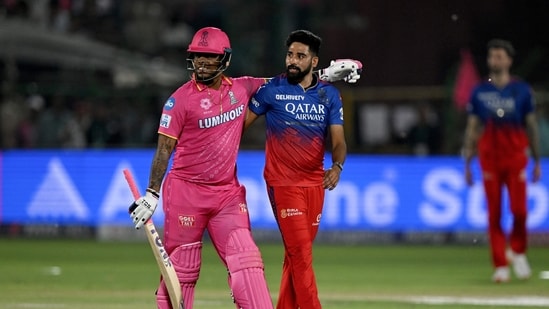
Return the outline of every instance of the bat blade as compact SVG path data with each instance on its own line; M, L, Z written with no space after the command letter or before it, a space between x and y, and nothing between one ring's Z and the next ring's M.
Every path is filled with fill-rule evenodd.
M172 308L180 309L184 309L183 301L181 291L180 283L178 279L177 274L170 259L168 254L163 245L161 238L156 229L152 219L149 219L144 225L147 238L151 248L169 295ZM125 169L123 173L133 195L136 200L140 197L140 194L132 174L129 170Z

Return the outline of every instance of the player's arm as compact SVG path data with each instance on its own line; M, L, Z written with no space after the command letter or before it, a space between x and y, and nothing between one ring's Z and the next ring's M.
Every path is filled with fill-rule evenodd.
M166 172L168 166L169 160L175 148L177 140L162 134L158 134L158 138L157 147L153 159L151 166L149 178L149 183L148 187L158 192L160 191L161 185Z
M244 130L246 130L255 120L259 118L259 115L256 114L248 108L246 112L246 117L244 125Z
M177 141L175 139L159 133L158 138L157 146L151 166L149 178L149 183L145 195L136 200L130 207L130 215L137 229L141 228L152 216L158 204L159 197L159 193L163 179L167 169L170 157L175 147Z
M463 154L465 161L465 173L466 181L469 185L473 185L473 179L470 167L471 162L476 152L476 145L479 135L481 124L479 117L475 115L470 114L467 119L464 140Z
M335 125L335 124L330 126L330 132L332 147L331 153L332 155L332 167L326 171L323 182L323 186L327 189L332 190L336 187L340 179L341 172L343 171L343 165L345 161L347 153L347 147L344 134L344 126L339 124Z
M526 122L527 134L532 157L533 157L534 161L533 181L535 182L539 180L541 176L540 156L539 133L535 112L531 112L526 115Z
M332 161L333 163L332 168L337 167L341 171L343 171L341 167L336 164L338 163L343 165L345 161L347 152L347 147L344 134L344 129L343 125L330 125L330 132L332 144Z
M269 85L265 84L260 87L257 91L255 95L251 98L246 112L246 118L244 124L243 130L245 130L258 118L262 115L266 113L268 104L266 101Z

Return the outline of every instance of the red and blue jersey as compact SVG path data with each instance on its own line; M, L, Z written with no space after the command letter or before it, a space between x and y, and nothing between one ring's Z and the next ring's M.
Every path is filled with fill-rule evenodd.
M266 160L264 174L266 182L272 186L314 186L321 185L324 174L324 157L327 133L331 125L343 125L343 108L340 93L333 85L315 79L314 85L306 89L298 84L290 84L283 74L272 79L260 88L253 98L249 107L251 111L258 115L265 115L266 121Z
M483 125L484 129L478 143L478 148L479 156L486 158L512 158L516 155L525 155L528 145L528 138L526 132L526 115L534 111L534 97L531 89L529 85L522 81L514 79L508 85L500 89L488 81L482 83L473 90L468 108L469 113L478 116Z

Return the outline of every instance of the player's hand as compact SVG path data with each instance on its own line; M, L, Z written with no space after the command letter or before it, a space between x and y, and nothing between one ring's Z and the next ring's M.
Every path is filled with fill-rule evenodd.
M332 190L336 187L338 183L340 178L341 170L337 167L333 167L327 170L326 169L323 180L323 185L324 189Z
M320 70L319 73L320 79L325 81L332 82L343 80L348 83L356 83L360 79L360 75L362 71L362 64L360 61L351 59L338 59L336 60L332 60L329 67Z
M468 165L466 165L465 170L465 180L468 186L472 186L474 184L473 175L471 169Z
M145 195L136 200L129 208L130 216L132 219L136 229L141 228L152 216L157 206L159 198L159 193L152 189L148 188Z

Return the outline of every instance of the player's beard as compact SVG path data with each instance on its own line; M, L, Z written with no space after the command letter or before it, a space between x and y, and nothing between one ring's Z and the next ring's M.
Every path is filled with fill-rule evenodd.
M287 66L286 73L287 79L290 84L297 84L299 83L311 72L312 68L312 63L310 63L308 67L306 67L303 71L298 67L294 65L291 65ZM294 69L298 71L296 72L291 72L290 69Z
M509 67L505 66L507 65L495 64L489 64L488 67L489 71L489 75L501 75L509 71Z
M216 69L206 68L209 66L203 66L201 67L196 67L194 70L194 77L196 81L205 85L210 85L214 83L221 74L223 71L219 69L219 65Z
M198 72L198 70L195 70L194 74L195 76L195 80L202 84L207 85L211 85L215 81L217 77L222 72L216 71L208 73L202 72Z

